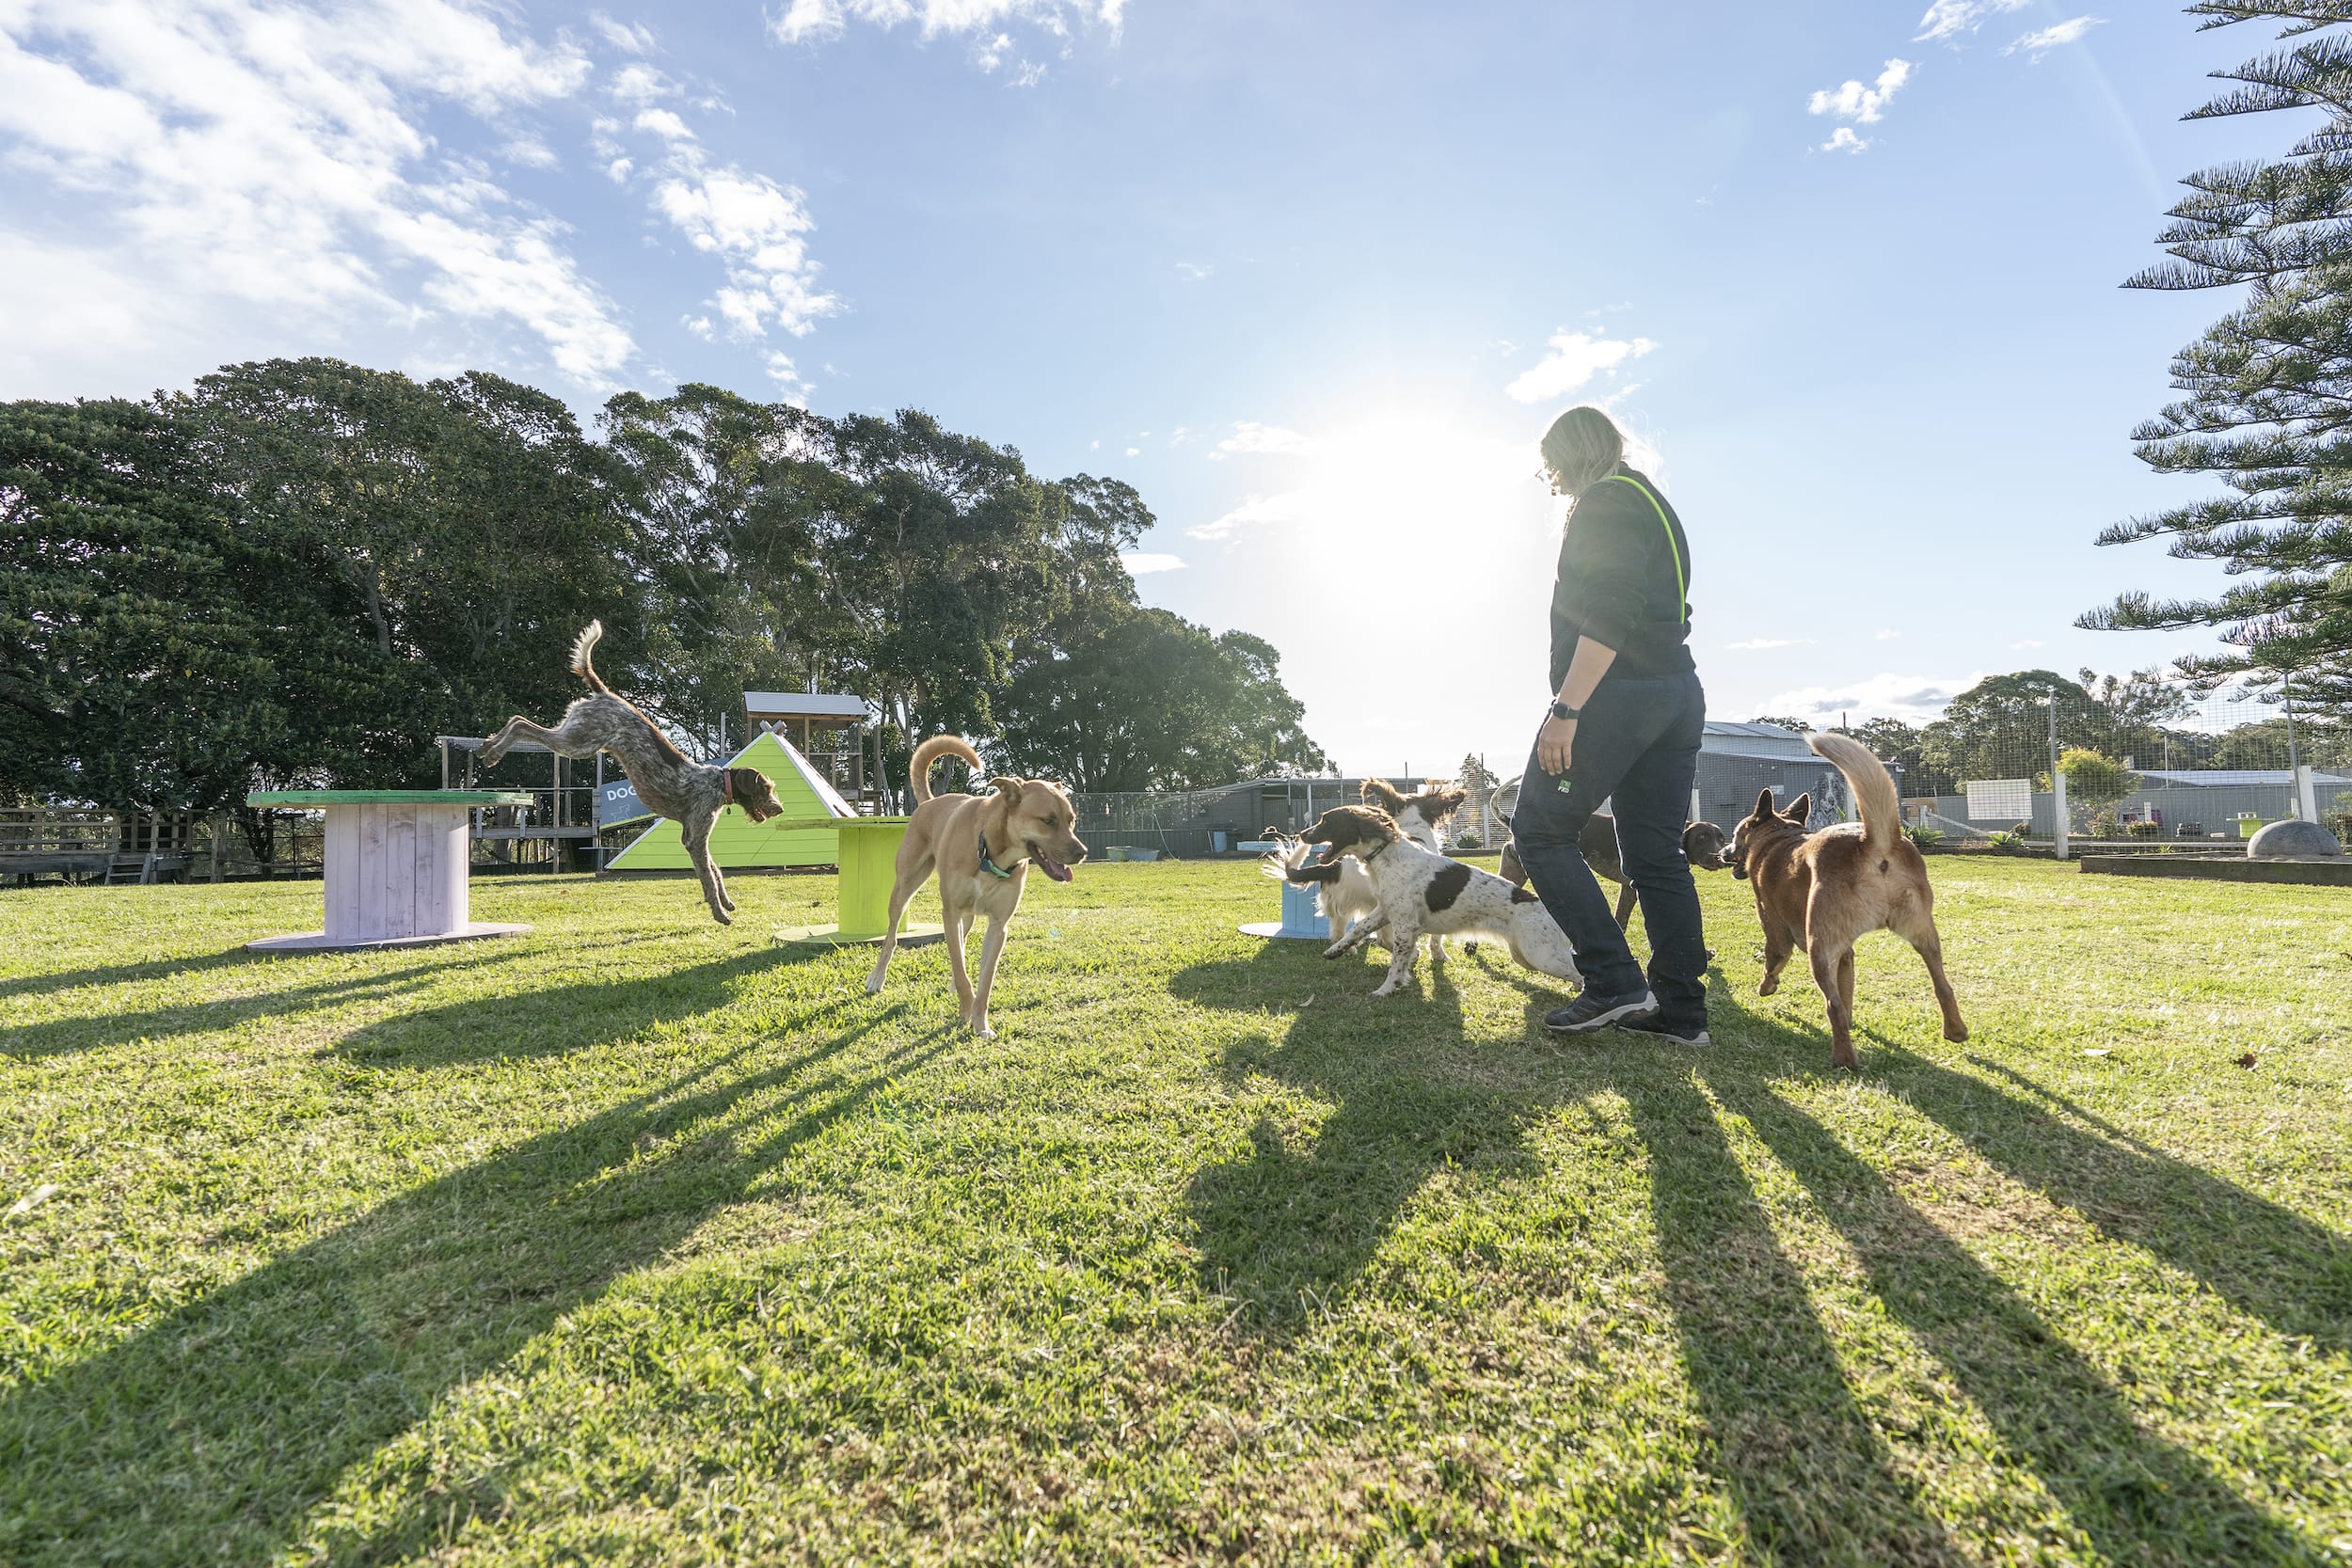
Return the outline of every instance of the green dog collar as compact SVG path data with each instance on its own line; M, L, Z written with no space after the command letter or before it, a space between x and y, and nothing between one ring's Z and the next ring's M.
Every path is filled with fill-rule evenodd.
M1009 879L1012 874L1010 870L998 865L990 855L983 836L979 846L979 870L999 879Z

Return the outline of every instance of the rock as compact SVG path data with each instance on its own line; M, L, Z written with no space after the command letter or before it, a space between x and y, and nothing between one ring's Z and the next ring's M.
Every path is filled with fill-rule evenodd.
M2333 858L2343 855L2342 847L2332 833L2316 823L2299 820L2284 820L2265 825L2248 842L2249 858L2309 860Z

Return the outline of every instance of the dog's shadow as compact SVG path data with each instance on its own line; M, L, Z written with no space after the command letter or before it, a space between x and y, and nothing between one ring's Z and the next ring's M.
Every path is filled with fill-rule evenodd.
M1330 1105L1309 1133L1272 1111L1250 1127L1248 1148L1196 1172L1188 1191L1205 1287L1232 1301L1234 1327L1281 1345L1302 1340L1361 1289L1412 1291L1409 1255L1385 1275L1382 1251L1415 1197L1440 1170L1509 1204L1505 1188L1543 1175L1534 1132L1564 1115L1625 1130L1622 1146L1596 1137L1588 1157L1641 1163L1663 1295L1714 1467L1729 1486L1756 1544L1779 1560L1958 1562L1970 1557L1892 1441L1921 1442L1908 1418L1856 1394L1894 1370L1861 1368L1825 1323L1804 1264L1791 1257L1726 1128L1748 1128L1844 1234L1862 1285L1933 1360L2056 1497L2094 1551L2119 1562L2320 1561L2302 1539L2245 1500L2204 1456L2146 1430L2121 1391L2049 1326L2021 1292L1957 1243L1801 1102L1807 1085L1846 1080L1826 1067L1827 1036L1710 985L1720 1044L1704 1054L1621 1033L1560 1044L1532 1033L1467 1034L1445 994L1372 1002L1344 989L1303 943L1181 971L1175 991L1204 1006L1259 1012L1270 1026L1239 1030L1223 1062L1237 1095L1260 1076ZM2153 1225L2133 1229L2274 1322L2338 1345L2345 1315L2341 1239L2212 1175L2153 1159L2130 1184L2234 1214L2261 1243L2283 1248L2281 1271L2249 1259L2230 1265ZM1882 1038L1864 1067L1937 1120L2004 1123L2006 1133L1977 1145L2058 1189L2113 1164L2106 1149L2020 1097ZM1543 1001L1538 976L1523 978L1531 1023ZM2293 1286L2282 1269L2312 1269Z
M894 1082L954 1047L951 1031L882 1039L908 1006L844 996L814 1001L727 1052L584 1119L527 1137L391 1196L343 1227L281 1254L113 1342L0 1394L0 1560L87 1560L120 1518L141 1516L155 1559L205 1543L221 1560L274 1559L343 1475L417 1421L452 1387L501 1362L621 1276L667 1256L706 1218L746 1196L765 1173ZM730 1006L743 975L780 959L766 951L686 971L459 1003L432 1019L364 1032L356 1048L372 1059L427 1066L485 1053L533 1029L550 1008L606 1018L590 1040ZM451 1497L436 1485L370 1526L354 1560L387 1560L426 1548ZM493 1478L465 1506L496 1510Z

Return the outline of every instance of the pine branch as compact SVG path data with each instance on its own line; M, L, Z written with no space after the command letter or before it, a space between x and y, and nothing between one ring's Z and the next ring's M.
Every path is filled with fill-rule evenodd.
M2263 21L2285 23L2279 36L2290 38L2352 20L2352 0L2198 0L2185 8L2186 14L2203 18L2197 30L2208 31L2247 22Z

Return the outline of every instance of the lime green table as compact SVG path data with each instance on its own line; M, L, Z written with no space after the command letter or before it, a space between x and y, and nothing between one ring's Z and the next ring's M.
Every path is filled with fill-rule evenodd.
M889 931L889 899L895 880L897 853L911 819L905 816L824 816L784 819L773 825L782 830L831 829L837 833L837 925L782 928L775 933L780 940L792 943L870 944L882 942ZM944 927L937 925L902 925L899 933L900 946L919 945L944 939Z
M324 929L252 941L246 947L264 952L350 949L414 945L512 934L529 930L528 926L472 922L469 918L470 812L480 807L530 805L533 798L526 792L443 790L290 790L249 793L248 805L318 809L325 815Z

